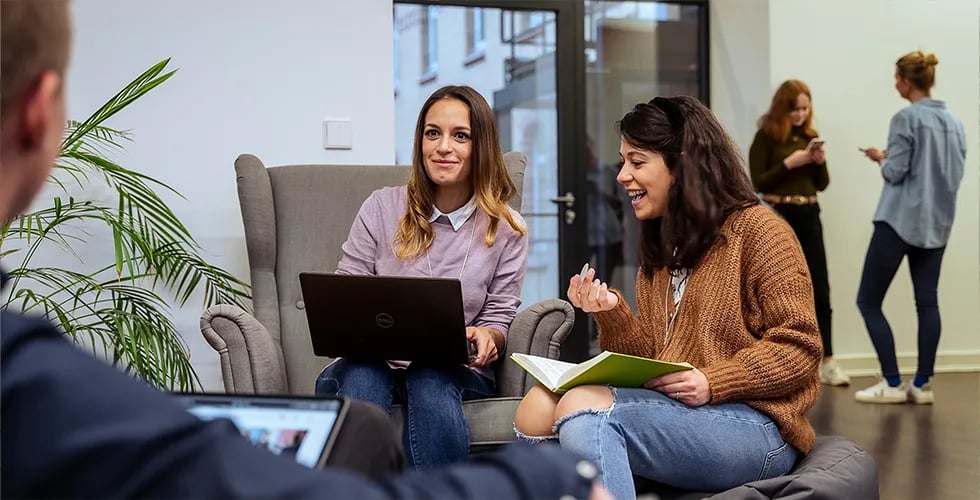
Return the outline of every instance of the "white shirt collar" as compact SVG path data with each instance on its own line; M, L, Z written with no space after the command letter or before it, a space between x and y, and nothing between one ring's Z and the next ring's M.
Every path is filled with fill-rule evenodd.
M470 216L475 212L477 205L474 196L468 202L461 207L448 214L443 213L433 204L433 212L428 221L432 223L441 216L445 215L449 220L454 231L458 231Z

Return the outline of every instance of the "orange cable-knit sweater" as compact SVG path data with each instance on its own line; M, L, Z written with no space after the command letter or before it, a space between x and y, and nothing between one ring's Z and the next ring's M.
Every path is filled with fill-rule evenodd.
M769 416L777 425L784 440L802 453L808 453L812 448L816 434L805 416L819 394L818 366L823 356L808 268L799 244L789 226L767 207L758 205L731 213L723 226L720 239L693 269L686 285L671 332L665 339L666 314L665 305L670 280L668 269L662 269L651 276L641 270L637 276L638 315L634 316L619 291L619 305L612 310L594 314L599 326L599 345L605 350L670 361L691 363L706 375L711 391L711 403L742 402Z

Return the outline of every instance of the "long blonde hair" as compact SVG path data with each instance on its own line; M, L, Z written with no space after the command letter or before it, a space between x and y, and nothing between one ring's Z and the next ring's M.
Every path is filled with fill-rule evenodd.
M426 173L422 148L422 141L426 116L430 108L441 99L455 99L466 105L469 110L472 143L471 162L471 187L478 206L490 219L485 238L486 247L492 247L495 241L498 224L501 219L505 219L512 229L522 235L528 234L526 228L515 219L506 203L517 191L509 175L501 152L493 113L483 96L469 86L446 86L437 90L428 98L419 112L415 133L412 168L407 188L408 196L408 206L405 214L400 220L394 239L394 253L399 258L409 260L420 256L432 246L434 234L429 218L432 213L435 195L435 184Z

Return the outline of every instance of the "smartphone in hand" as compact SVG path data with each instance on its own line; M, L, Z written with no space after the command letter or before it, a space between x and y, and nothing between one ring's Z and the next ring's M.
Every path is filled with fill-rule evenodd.
M825 140L816 136L815 138L811 139L806 148L807 153L823 147L825 143Z

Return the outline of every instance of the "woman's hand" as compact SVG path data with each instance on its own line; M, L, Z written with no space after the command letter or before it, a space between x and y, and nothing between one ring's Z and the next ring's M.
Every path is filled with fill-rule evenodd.
M595 278L595 270L590 268L584 277L577 274L571 278L567 294L569 301L575 306L586 312L608 311L618 306L618 296L608 290L608 285Z
M495 331L487 327L466 327L467 340L476 344L477 352L475 359L470 363L469 367L483 367L492 363L498 359L498 349L496 339L496 335L502 335Z
M671 373L652 379L643 384L645 388L657 391L688 406L694 407L706 404L711 400L711 390L706 377L699 369L694 369Z
M589 500L614 500L611 494L599 481L595 481L591 490Z
M875 162L880 163L884 160L886 156L885 151L880 150L874 147L869 147L863 150L865 156Z
M818 165L823 165L825 162L825 152L822 147L818 147L811 150L809 154L811 158L812 162Z
M787 169L792 170L811 163L813 160L810 153L803 149L798 149L785 158L783 162Z

